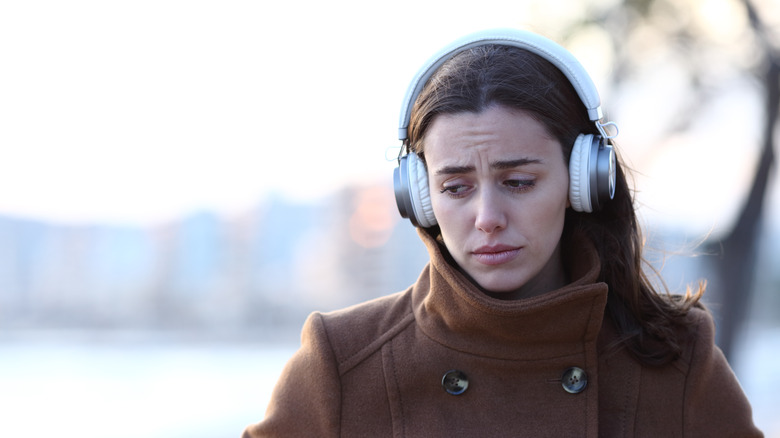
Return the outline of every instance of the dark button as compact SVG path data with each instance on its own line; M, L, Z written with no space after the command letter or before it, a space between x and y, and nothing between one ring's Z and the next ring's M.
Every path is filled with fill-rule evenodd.
M463 372L456 370L450 370L444 374L442 381L442 385L446 392L452 395L459 395L466 391L469 383L467 376Z
M587 385L588 378L586 372L582 369L578 367L571 367L564 371L561 380L563 388L566 392L574 394L582 392Z

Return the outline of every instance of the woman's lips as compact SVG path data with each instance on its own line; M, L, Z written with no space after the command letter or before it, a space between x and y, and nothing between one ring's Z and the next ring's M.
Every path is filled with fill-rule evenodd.
M512 261L519 255L521 248L519 247L514 247L506 245L494 245L492 246L483 246L473 251L472 254L478 262L487 265L500 265Z

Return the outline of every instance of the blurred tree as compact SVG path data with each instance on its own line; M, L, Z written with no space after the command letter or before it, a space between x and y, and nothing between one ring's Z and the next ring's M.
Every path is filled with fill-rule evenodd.
M674 52L673 58L686 72L690 92L688 97L669 110L674 112L671 125L666 127L665 135L687 130L701 113L698 109L704 108L717 94L711 60L716 59L755 77L765 99L761 147L751 187L732 229L720 236L711 237L705 246L705 251L719 256L705 258L713 267L708 296L714 293L720 305L716 315L718 322L718 344L728 357L733 351L735 337L744 321L753 292L758 236L770 177L774 164L774 134L778 125L778 105L780 101L780 52L774 44L778 37L764 22L753 0L678 2L670 0L615 0L611 2L594 1L587 19L567 26L564 39L573 38L595 26L607 32L611 43L613 64L611 85L617 88L640 69L647 52L641 49L650 45ZM731 15L726 18L733 23L742 23L739 32L742 43L717 41L715 35L694 24L703 21L702 15L725 5L742 17Z
M720 243L722 256L714 261L717 269L712 270L719 276L720 287L726 292L721 294L725 310L721 316L719 344L727 357L732 353L735 342L735 337L747 316L747 309L754 290L753 286L755 275L754 269L757 252L757 242L770 174L774 166L774 135L778 121L778 106L780 102L780 52L771 43L768 31L750 0L743 0L751 28L755 35L763 56L764 67L758 72L762 86L766 92L762 146L752 185L746 201L733 228Z

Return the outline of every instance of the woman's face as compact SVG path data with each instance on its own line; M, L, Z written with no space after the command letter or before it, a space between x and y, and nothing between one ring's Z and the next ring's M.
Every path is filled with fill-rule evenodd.
M497 297L511 299L534 296L562 286L566 280L561 260L559 246L568 200L568 171L559 142L547 134L544 126L525 113L494 105L479 113L466 112L440 115L435 118L425 137L425 157L428 171L432 205L445 245L458 265L485 290L495 293Z

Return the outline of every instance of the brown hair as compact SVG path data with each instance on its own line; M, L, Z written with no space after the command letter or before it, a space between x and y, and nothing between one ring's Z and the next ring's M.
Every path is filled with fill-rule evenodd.
M426 84L413 106L408 131L408 147L424 160L424 141L427 130L438 115L465 112L477 113L494 104L523 111L541 123L561 143L567 164L576 137L581 133L599 134L594 123L588 118L586 109L572 85L560 70L542 57L516 47L486 44L459 53L442 65ZM646 365L662 365L677 358L681 351L677 328L683 326L683 318L704 292L703 285L695 294L687 293L683 298L659 293L643 269L643 242L634 207L634 202L621 161L618 156L615 197L597 212L583 213L567 210L563 238L569 240L573 232L584 232L595 243L601 262L600 280L608 284L609 291L606 311L618 332L617 346L623 345Z

